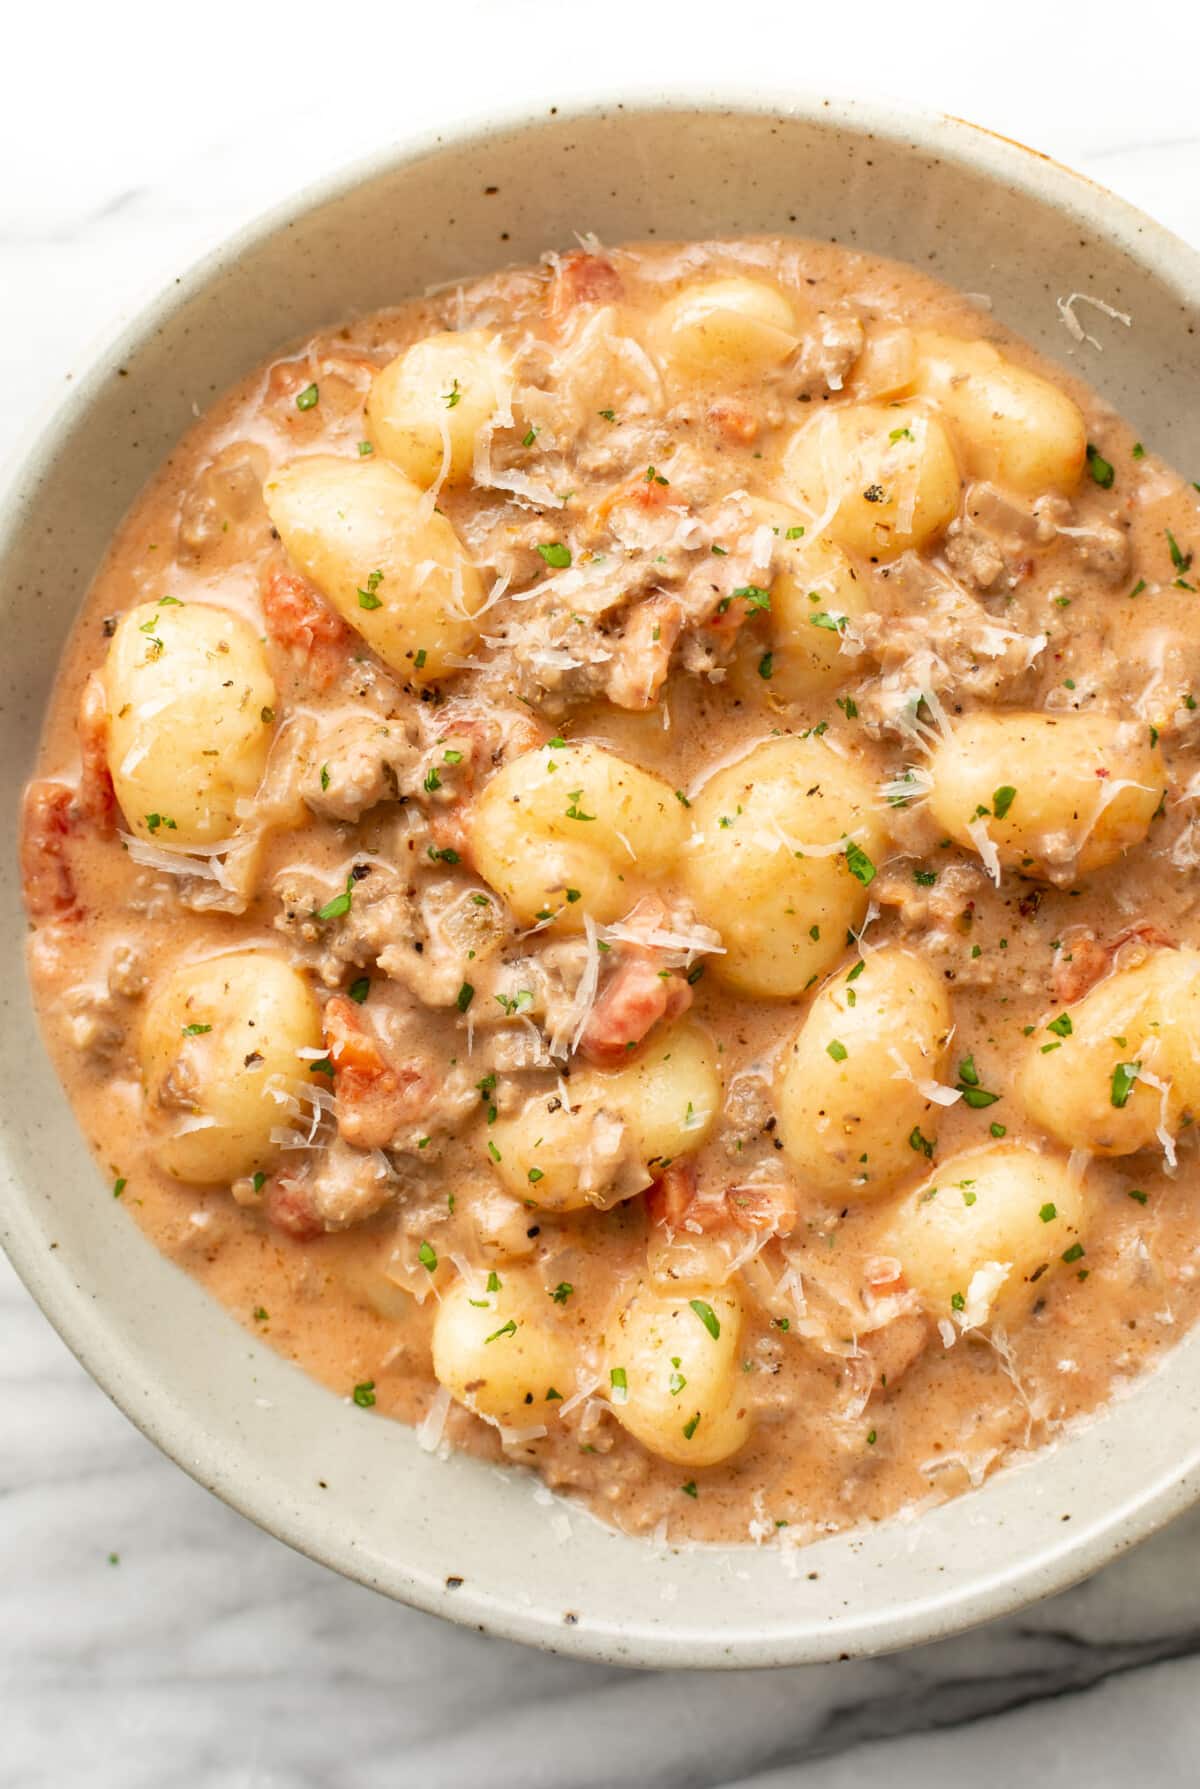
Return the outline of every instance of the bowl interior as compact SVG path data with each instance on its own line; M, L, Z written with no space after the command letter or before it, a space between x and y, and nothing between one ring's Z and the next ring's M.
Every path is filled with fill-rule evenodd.
M200 406L283 344L348 312L385 306L435 283L530 259L589 230L610 241L776 232L825 237L907 259L963 289L989 294L997 315L1051 355L1074 363L1172 461L1200 466L1200 415L1181 400L1200 375L1200 264L1192 253L1118 200L1028 151L949 120L892 118L842 102L755 99L517 117L401 149L269 218L175 285L95 361L18 475L0 516L0 608L7 626L0 717L0 779L11 826L60 648L114 526ZM146 1242L96 1172L37 1039L20 955L23 926L11 847L0 863L4 1026L0 1027L0 1235L34 1295L96 1378L134 1420L195 1477L289 1543L388 1593L497 1633L628 1664L794 1663L879 1650L955 1630L1070 1582L1165 1519L1200 1491L1200 1337L1183 1342L1158 1373L1076 1436L943 1509L787 1554L775 1548L687 1551L613 1535L573 1508L564 1520L527 1476L422 1454L412 1433L336 1400L248 1336ZM1083 291L1132 316L1133 327L1080 308L1103 353L1071 337L1054 302Z

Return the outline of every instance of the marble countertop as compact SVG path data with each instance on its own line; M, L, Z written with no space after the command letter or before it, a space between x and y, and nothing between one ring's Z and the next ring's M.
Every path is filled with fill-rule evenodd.
M1195 1785L1200 1732L1200 1510L1069 1594L966 1637L879 1661L769 1673L658 1676L573 1663L484 1638L395 1606L295 1555L232 1513L155 1452L91 1383L0 1261L0 1786L24 1789L325 1789L331 1785L509 1789L855 1789L883 1768L898 1787ZM1200 244L1200 133L1188 71L1200 46L1200 24L1169 0L1142 0L1134 19L1101 0L1085 10L1010 0L994 44L936 0L861 7L822 15L784 0L742 0L735 12L710 0L624 0L557 10L552 35L538 0L460 0L452 24L373 0L335 16L307 2L255 8L211 0L199 17L119 0L75 17L47 7L6 26L7 98L0 116L0 279L6 327L0 341L0 454L17 453L98 329L232 228L296 186L405 130L503 101L552 101L560 82L628 94L719 77L748 85L761 78L945 109L1031 142L1092 175Z

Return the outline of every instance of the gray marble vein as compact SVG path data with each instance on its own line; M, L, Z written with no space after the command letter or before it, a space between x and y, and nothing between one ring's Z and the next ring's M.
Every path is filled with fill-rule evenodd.
M152 1449L87 1378L0 1262L0 1789L461 1789L858 1789L883 1777L904 1789L1061 1789L1191 1789L1200 1779L1200 1511L1073 1591L960 1639L880 1660L776 1672L652 1675L578 1664L481 1637L393 1605L292 1553L222 1506ZM1165 0L1143 0L1117 55L1110 8L1060 9L1014 0L987 54L929 55L948 15L938 0L907 0L902 26L857 29L850 63L843 10L796 9L775 0L741 0L738 32L713 0L656 7L625 0L560 12L549 43L537 0L463 0L452 47L436 13L368 4L335 33L351 79L332 100L322 84L329 12L298 0L286 14L211 0L201 20L121 0L73 19L74 54L61 54L65 20L56 9L26 10L8 32L12 78L0 118L0 165L21 175L0 184L0 281L8 327L0 339L0 456L15 452L106 322L268 203L388 137L491 102L498 85L543 103L566 66L576 87L655 90L663 80L762 79L764 41L782 45L796 78L971 115L1081 166L1194 241L1200 241L1200 136L1186 70L1200 44L1200 26ZM372 58L409 71L386 117L365 103L362 54L370 32Z

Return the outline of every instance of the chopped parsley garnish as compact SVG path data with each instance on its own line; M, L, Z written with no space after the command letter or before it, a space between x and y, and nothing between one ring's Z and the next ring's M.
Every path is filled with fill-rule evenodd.
M908 1138L910 1147L916 1152L924 1154L927 1159L932 1159L935 1145L934 1141L925 1137L918 1126L914 1126Z
M993 813L998 820L1006 817L1017 795L1017 789L1011 786L1002 786L993 793Z
M1119 1109L1126 1107L1142 1064L1138 1062L1118 1062L1113 1069L1111 1080L1111 1105Z
M374 1380L368 1380L355 1385L352 1395L354 1404L361 1408L370 1408L376 1404L375 1384Z
M269 1320L269 1314L265 1307L260 1305L255 1307L252 1314L253 1318L256 1322L265 1322Z
M854 841L847 841L845 854L847 867L851 874L866 888L873 881L876 873L875 867L868 855Z
M1094 444L1088 442L1086 450L1087 466L1093 481L1103 489L1109 489L1113 486L1115 474L1113 465L1103 456Z
M113 1198L116 1199L121 1197L128 1183L126 1177L119 1176L113 1181L112 1194Z
M828 1055L836 1062L841 1062L847 1059L848 1053L846 1046L841 1041L834 1039L826 1046Z
M521 445L526 448L533 447L540 429L536 426L531 426L524 437Z
M566 810L566 817L579 821L594 821L597 816L581 811L579 803L583 796L583 789L568 792L567 800L569 804Z
M553 1302L560 1305L565 1305L573 1293L575 1287L569 1282L561 1281L550 1294Z
M683 1433L685 1438L689 1440L692 1439L700 1423L700 1412L696 1412L683 1427Z
M937 872L926 870L914 870L914 880L920 887L931 887L937 883Z
M485 1345L505 1337L515 1335L519 1324L513 1319L509 1319L507 1323L485 1338Z
M502 1159L501 1153L495 1144L493 1140L489 1139L487 1146L488 1154L494 1162L500 1162Z
M751 612L770 609L770 593L765 588L753 585L747 585L735 589L732 594L736 597L740 597L746 600L748 608Z
M572 562L572 555L570 549L564 544L560 542L538 544L536 550L548 566L558 569L564 569L570 566Z
M667 486L669 482L666 477L658 473L653 465L649 465L645 477L646 484L657 484L661 486Z
M456 1004L459 1011L465 1014L471 1004L474 997L475 989L469 982L464 981L461 986L456 997Z
M1071 1036L1073 1032L1072 1020L1065 1011L1047 1025L1047 1030L1061 1038Z
M426 1240L422 1240L418 1250L418 1259L421 1265L431 1274L436 1271L438 1264L438 1257L433 1245Z
M955 1291L951 1297L951 1308L956 1311L961 1311L965 1309L965 1298L961 1291Z
M177 822L172 818L155 813L145 815L145 823L148 831L153 835L161 828L169 830L177 830Z
M426 792L432 793L442 788L442 781L435 767L431 767L427 772L423 780L423 787Z
M298 394L295 401L297 409L303 412L307 411L315 407L319 400L319 387L314 381Z
M698 1499L698 1490L695 1481L688 1481L679 1487L682 1493L694 1499Z
M848 618L844 615L836 615L826 611L821 611L809 616L810 625L829 631L844 632L848 623Z
M1071 1264L1081 1259L1086 1252L1082 1243L1076 1242L1063 1252L1061 1258L1064 1263Z
M972 1056L968 1056L959 1064L959 1078L956 1090L961 1094L966 1106L975 1109L983 1109L997 1102L1001 1096L983 1088Z
M1144 1206L1148 1203L1148 1196L1146 1192L1138 1189L1128 1189L1128 1196L1135 1201Z
M328 764L326 763L321 766L319 779L322 791L326 791L330 784L330 776Z
M182 1035L186 1037L193 1037L212 1032L212 1025L192 1022L182 1027Z
M374 453L374 448L372 442L365 440L360 440L357 445L357 451L360 457L368 457Z
M798 539L804 536L805 532L805 527L801 525L794 525L787 528L785 532L785 540L792 541Z
M355 878L352 873L347 880L345 890L317 910L316 916L319 921L326 921L341 917L350 911L352 903L352 891Z
M380 584L383 580L383 575L381 571L375 570L368 575L365 589L359 588L357 592L359 606L367 611L376 610L382 606L382 601L376 593Z
M1137 461L1145 457L1146 449L1142 443L1139 441L1133 445L1131 452L1131 457Z
M256 1194L260 1192L265 1184L267 1177L265 1172L260 1170L255 1172L252 1178L253 1189Z
M627 1371L622 1367L615 1367L610 1370L610 1383L611 1401L622 1405L628 1401Z
M544 1172L536 1167L532 1167L528 1170L527 1177L529 1183L535 1184L544 1178Z
M710 1304L703 1300L697 1298L689 1301L690 1306L714 1340L719 1339L721 1331L720 1322Z
M1058 1215L1056 1205L1052 1202L1046 1202L1041 1207L1039 1211L1039 1218L1044 1223L1048 1223L1056 1219Z
M1165 533L1170 553L1172 564L1178 574L1182 575L1190 568L1193 560L1193 555L1191 551L1184 552L1180 547L1172 531L1168 528Z
M355 980L348 989L348 995L351 1000L360 1005L366 1001L371 985L369 977L364 976Z
M462 393L456 378L452 381L451 391L443 395L444 403L449 410L455 407L461 402Z
M758 674L764 681L772 679L774 666L774 654L768 651L760 659L757 666Z
M610 408L599 410L597 414L607 421L611 423L615 422L615 411Z

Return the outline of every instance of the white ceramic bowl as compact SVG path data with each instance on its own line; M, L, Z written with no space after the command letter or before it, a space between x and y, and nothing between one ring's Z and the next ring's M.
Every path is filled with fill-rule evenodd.
M950 119L888 116L861 105L762 94L501 117L404 145L294 200L169 287L81 376L7 494L0 518L0 596L5 636L0 762L6 812L13 817L61 646L87 583L125 510L201 405L286 343L349 312L388 305L431 284L529 259L590 229L609 241L790 231L886 252L992 298L996 314L1053 356L1084 358L1086 375L1177 466L1200 468L1200 259L1172 236L1109 194L1029 151ZM827 1539L787 1559L772 1548L674 1552L608 1532L572 1508L568 1540L528 1476L421 1454L412 1431L369 1417L324 1391L251 1338L147 1243L96 1173L37 1040L21 959L22 918L10 844L1 869L4 1022L0 1036L0 1236L33 1295L88 1369L135 1423L193 1476L280 1538L385 1593L481 1629L584 1656L635 1664L717 1666L806 1662L869 1653L946 1634L1065 1586L1147 1534L1200 1495L1200 1336L1185 1341L1153 1377L1068 1441L920 1519ZM1055 298L1090 291L1134 318L1128 331L1094 311L1080 313L1106 349L1080 348L1062 325Z

